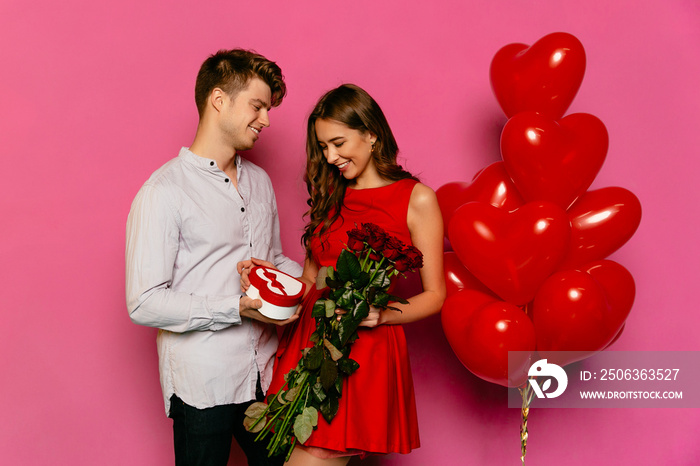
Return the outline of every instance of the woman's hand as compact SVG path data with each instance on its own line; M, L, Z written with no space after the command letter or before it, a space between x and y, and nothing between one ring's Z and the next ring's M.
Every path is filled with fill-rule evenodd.
M368 316L361 321L359 325L360 327L364 327L373 328L381 324L381 312L382 310L373 306L370 306ZM335 312L337 315L337 320L340 321L342 316L348 312L346 310L338 308Z
M276 269L276 267L270 262L255 258L251 256L251 259L238 262L237 267L237 271L241 276L240 283L242 292L246 292L250 286L250 282L248 277L251 269L255 266L264 266L269 268Z

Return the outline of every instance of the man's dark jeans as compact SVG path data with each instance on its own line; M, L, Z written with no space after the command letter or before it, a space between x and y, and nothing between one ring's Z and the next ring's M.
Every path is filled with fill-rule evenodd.
M198 409L188 405L174 394L171 398L170 416L173 420L173 424L176 466L227 466L233 436L246 455L249 466L279 466L283 464L284 457L267 458L266 442L254 442L255 434L247 432L243 426L245 411L254 401L241 404L223 405L205 409Z

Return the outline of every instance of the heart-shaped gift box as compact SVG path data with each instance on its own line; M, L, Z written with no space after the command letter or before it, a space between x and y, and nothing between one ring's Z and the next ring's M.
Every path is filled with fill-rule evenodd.
M257 266L251 269L249 276L250 286L246 293L250 298L262 300L263 304L259 310L261 314L271 319L284 320L294 315L297 306L302 300L305 288L305 284L299 280L279 270L261 266Z

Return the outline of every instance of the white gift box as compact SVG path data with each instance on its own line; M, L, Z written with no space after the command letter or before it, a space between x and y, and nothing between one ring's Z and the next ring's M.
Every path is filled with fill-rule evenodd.
M269 318L279 320L284 320L292 316L295 312L298 304L301 302L305 288L305 284L299 280L281 271L263 266L257 266L252 268L249 275L249 279L251 284L249 288L246 292L246 295L253 299L261 299L263 303L262 308L259 309L260 313Z

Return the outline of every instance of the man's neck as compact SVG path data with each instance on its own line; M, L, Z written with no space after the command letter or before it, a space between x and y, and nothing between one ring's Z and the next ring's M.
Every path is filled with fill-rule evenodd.
M217 138L212 135L206 135L200 126L190 147L191 152L198 156L214 160L217 164L218 168L227 174L235 183L236 177L236 152L230 147L220 142Z

